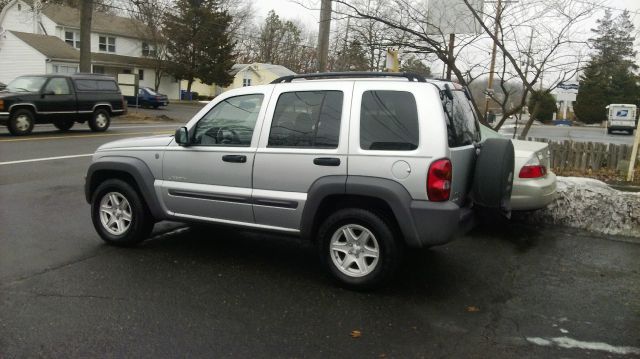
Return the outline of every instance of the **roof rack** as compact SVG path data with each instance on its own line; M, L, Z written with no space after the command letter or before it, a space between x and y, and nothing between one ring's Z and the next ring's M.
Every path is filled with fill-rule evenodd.
M272 81L271 84L288 83L295 79L315 79L338 78L361 78L384 77L399 77L408 79L409 81L426 82L425 78L421 75L408 72L397 73L391 72L328 72L326 73L319 73L303 74L283 76Z

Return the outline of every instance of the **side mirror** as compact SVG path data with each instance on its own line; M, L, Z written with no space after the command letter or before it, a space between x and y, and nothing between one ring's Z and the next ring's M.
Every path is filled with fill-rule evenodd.
M177 144L181 146L188 146L189 144L189 139L188 132L187 128L183 126L177 129L176 129L174 137Z
M41 95L42 95L43 99L45 97L43 96L50 95L55 95L55 92L51 90L47 90L49 91L43 91Z

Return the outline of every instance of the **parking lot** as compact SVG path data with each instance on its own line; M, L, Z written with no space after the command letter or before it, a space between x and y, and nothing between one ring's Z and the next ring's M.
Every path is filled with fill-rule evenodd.
M69 133L61 134L51 126L38 126L31 137L11 137L3 127L0 134L0 357L368 357L378 358L449 357L481 358L522 357L640 357L640 243L623 238L598 236L570 229L516 225L479 229L445 246L407 253L409 258L394 282L385 289L364 294L335 287L318 264L314 248L293 238L215 227L188 226L178 223L157 223L153 238L138 248L124 249L105 246L93 229L83 191L84 175L92 153L101 143L134 136L172 134L177 124L158 123L132 124L115 123L108 132L96 134L80 125Z

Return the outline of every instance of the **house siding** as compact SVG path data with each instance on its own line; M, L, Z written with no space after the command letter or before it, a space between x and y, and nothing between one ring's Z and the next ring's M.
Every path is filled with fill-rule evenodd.
M33 18L33 13L29 5L21 1L18 1L7 9L7 11L2 23L0 25L6 30L12 30L16 31L34 33ZM20 12L18 9L18 5L22 8Z
M20 75L31 74L42 74L46 73L46 57L10 33L8 31L0 40L0 82L8 83ZM20 63L20 67L15 65Z

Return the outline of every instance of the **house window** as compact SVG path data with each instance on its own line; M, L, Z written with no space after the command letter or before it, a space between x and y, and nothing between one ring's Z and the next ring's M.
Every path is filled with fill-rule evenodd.
M77 73L78 71L78 67L76 66L55 65L52 66L53 73L61 73L70 74Z
M244 87L251 86L251 78L244 78L243 80L243 84L242 86Z
M72 46L76 48L80 48L80 42L79 33L74 31L65 31L65 42L71 46Z
M101 51L112 52L116 52L116 50L115 37L101 36L99 36L99 50Z
M123 69L122 72L124 74L132 74L132 70L130 69Z
M20 3L18 3L18 8L17 6L19 12L20 11L22 10L22 7Z
M139 80L144 80L144 71L143 69L139 69L138 72Z
M142 45L142 55L145 56L152 57L156 56L156 51L155 47L151 45L147 42L143 42Z
M93 73L99 74L103 74L105 73L105 69L104 66L93 66Z

